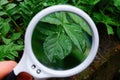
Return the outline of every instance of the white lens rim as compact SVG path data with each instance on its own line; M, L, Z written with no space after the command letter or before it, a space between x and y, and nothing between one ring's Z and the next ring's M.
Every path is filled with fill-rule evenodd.
M42 71L47 73L45 74L51 75L51 77L66 77L74 75L81 72L85 69L91 64L95 57L97 53L99 42L99 38L97 29L94 23L90 17L83 11L82 10L77 8L73 6L67 5L54 5L56 6L52 6L45 9L39 12L38 11L38 15L37 13L30 22L27 28L25 36L25 49L29 50L29 53L25 53L25 54L30 55L30 59L33 59L31 60L35 62L32 64L37 64L37 66L39 66L41 70L41 74L42 72ZM69 11L77 14L85 19L88 24L90 25L90 29L92 30L92 44L90 52L86 59L79 65L71 69L61 71L57 70L54 70L47 67L40 63L35 57L32 50L31 43L32 34L35 27L40 20L42 18L51 13L56 12L58 11Z

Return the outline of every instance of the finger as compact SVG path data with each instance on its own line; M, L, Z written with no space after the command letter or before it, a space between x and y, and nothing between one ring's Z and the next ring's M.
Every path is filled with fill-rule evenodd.
M21 72L17 77L17 80L34 80L34 78L29 74L25 72Z
M15 61L2 61L4 62L0 62L0 80L2 80L5 76L9 74L17 64Z

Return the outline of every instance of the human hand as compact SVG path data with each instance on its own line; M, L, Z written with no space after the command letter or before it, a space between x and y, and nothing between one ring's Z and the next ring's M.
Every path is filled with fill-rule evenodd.
M2 80L5 76L9 74L17 64L15 61L4 61L0 62L0 80Z
M2 61L4 62L0 62L0 80L1 80L7 76L8 74L9 76L9 74L17 64L15 61ZM25 72L20 72L22 73L18 74L19 75L15 78L18 80L34 80L34 78L29 74Z

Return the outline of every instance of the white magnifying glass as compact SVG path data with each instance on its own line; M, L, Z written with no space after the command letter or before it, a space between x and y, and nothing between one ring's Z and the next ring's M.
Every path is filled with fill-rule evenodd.
M99 38L97 29L94 23L90 17L83 11L73 6L67 5L56 5L47 8L41 11L33 17L33 18L30 22L27 28L25 36L25 47L22 59L20 61L16 67L14 69L10 75L5 79L3 80L16 80L12 78L9 78L14 75L15 76L22 72L26 72L30 74L34 77L35 80L45 79L55 77L67 77L80 73L90 65L94 59L96 55L99 43Z

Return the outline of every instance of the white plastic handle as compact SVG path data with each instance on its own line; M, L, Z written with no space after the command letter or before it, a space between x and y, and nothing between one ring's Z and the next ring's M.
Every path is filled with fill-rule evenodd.
M83 11L73 6L67 5L54 5L56 6L52 6L45 9L41 11L33 17L33 18L29 24L27 30L26 29L25 40L25 47L24 54L20 62L16 68L15 67L14 71L16 75L20 73L21 72L27 72L34 76L36 79L36 80L38 79L52 77L66 77L74 75L81 72L82 71L88 67L91 63L95 57L96 55L99 43L99 41L98 32L96 27L94 23L90 17ZM35 57L32 50L31 43L31 39L33 31L35 27L41 18L42 18L51 13L55 12L58 11L67 11L72 12L79 15L80 16L84 19L86 20L86 21L89 25L92 32L92 44L91 49L88 56L87 57L82 63L75 67L71 69L67 70L59 71L51 69L41 64ZM33 69L31 67L34 63L36 67L37 68ZM41 71L41 72L39 75L36 71L40 69Z

